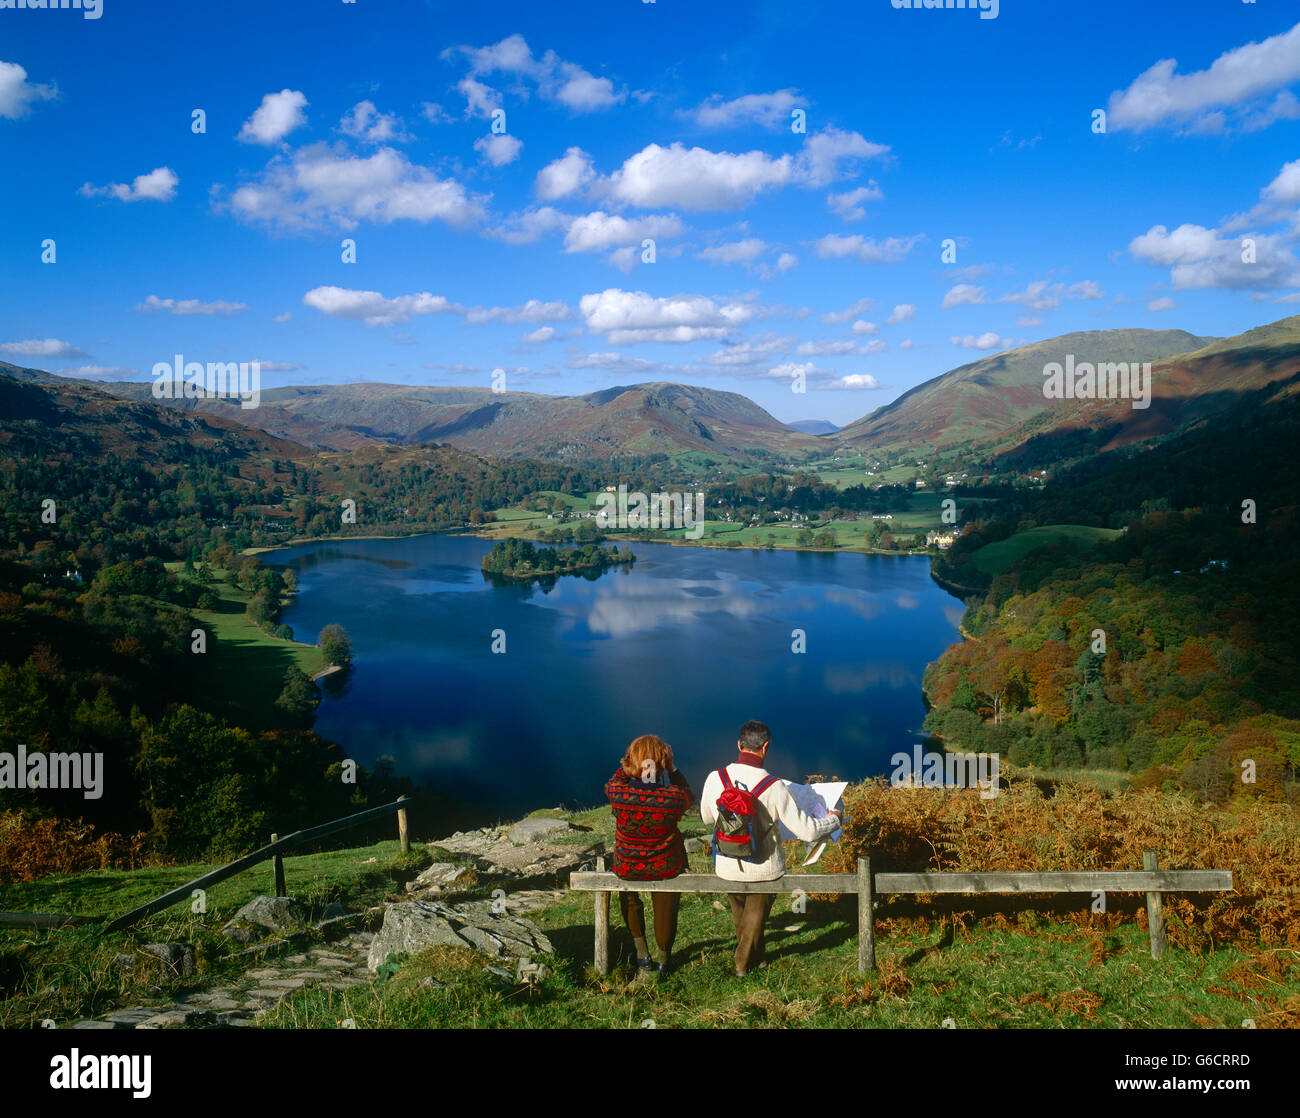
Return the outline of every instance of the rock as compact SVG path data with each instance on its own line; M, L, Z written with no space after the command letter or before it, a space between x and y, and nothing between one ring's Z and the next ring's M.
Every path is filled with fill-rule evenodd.
M250 925L274 931L282 932L301 927L309 923L306 909L295 898L259 896L241 908L227 925Z
M426 976L419 984L421 989L437 989L444 988L448 985L433 976Z
M697 837L691 837L684 840L684 847L687 854L699 853L703 848L703 844L701 839Z
M466 873L467 867L454 863L434 863L421 872L412 884L417 888L426 888L432 886L442 886L454 882Z
M136 966L137 959L133 954L127 953L116 953L113 960L114 965L123 971L128 972L133 972Z
M178 1028L206 1024L213 1020L213 1014L205 1010L180 1008L160 1012L136 1025L137 1029L155 1029Z
M170 972L181 977L192 977L195 972L195 960L193 945L156 943L144 945L143 950L159 959Z
M567 832L572 829L567 821L540 817L533 817L518 821L510 827L508 833L509 842L518 843L529 843L545 840Z
M516 978L520 981L534 984L544 981L552 975L552 969L543 964L535 963L529 959L520 958L517 963L516 970Z
M136 1008L113 1011L105 1015L105 1020L110 1022L117 1027L132 1028L144 1021L159 1014L159 1008L138 1007Z
M388 907L383 926L369 946L368 968L375 972L390 953L415 953L437 945L472 947L494 957L517 957L552 952L551 941L528 919L493 911L493 901L468 902L455 906L443 902L418 900L393 904Z
M514 977L511 971L504 968L489 965L482 968L483 972L503 979L507 981L513 981Z
M249 944L253 943L261 938L261 934L255 930L228 923L222 930L222 934L226 937L240 943Z
M321 920L327 920L342 917L349 915L349 911L343 903L336 901L327 904L321 914Z
M105 1020L82 1020L71 1025L70 1028L76 1030L99 1030L131 1027L123 1025L118 1025L111 1021Z

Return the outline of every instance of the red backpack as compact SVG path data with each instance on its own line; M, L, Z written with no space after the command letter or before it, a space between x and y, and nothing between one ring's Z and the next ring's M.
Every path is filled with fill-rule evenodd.
M757 807L758 797L779 779L771 775L765 776L752 791L733 783L725 767L718 771L724 789L717 799L717 823L714 834L713 849L715 857L719 854L738 859L754 859L759 842Z

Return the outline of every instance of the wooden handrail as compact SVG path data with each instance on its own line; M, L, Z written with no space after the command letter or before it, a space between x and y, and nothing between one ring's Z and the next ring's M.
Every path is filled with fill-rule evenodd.
M409 804L408 798L404 795L392 803L360 812L344 818L293 833L175 888L111 921L103 930L103 935L123 930L143 918L189 898L193 890L207 888L281 852L358 824L363 821L396 811L404 813Z

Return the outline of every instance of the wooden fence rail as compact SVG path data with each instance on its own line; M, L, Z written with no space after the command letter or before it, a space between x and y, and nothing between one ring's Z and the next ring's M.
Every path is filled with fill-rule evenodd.
M858 858L856 874L793 874L770 881L734 882L709 874L683 874L673 878L654 881L624 880L604 871L604 858L598 859L596 872L574 872L570 879L570 889L594 892L595 941L594 960L598 973L609 973L610 896L616 892L744 893L832 893L857 894L859 924L858 969L863 972L875 969L874 898L878 894L950 894L1146 892L1152 957L1160 958L1166 949L1161 900L1163 892L1232 891L1231 870L1158 870L1155 852L1146 851L1143 871L1023 872L871 873L869 858Z
M281 852L392 812L398 812L400 837L403 853L409 850L406 820L407 796L401 796L397 801L321 825L292 833L282 838L274 838L271 843L171 890L111 921L103 930L103 935L121 931L145 917L189 898L194 890L208 888L269 858L279 859ZM281 862L276 877L278 891L283 889L283 868Z

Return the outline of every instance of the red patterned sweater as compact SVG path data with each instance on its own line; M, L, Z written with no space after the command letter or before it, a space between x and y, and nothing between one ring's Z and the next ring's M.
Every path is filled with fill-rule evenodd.
M620 767L606 784L605 790L613 811L616 828L612 872L621 878L633 880L657 880L675 877L686 868L686 852L676 824L693 802L693 794L683 775L675 770L671 775L672 785L649 784L627 777Z

